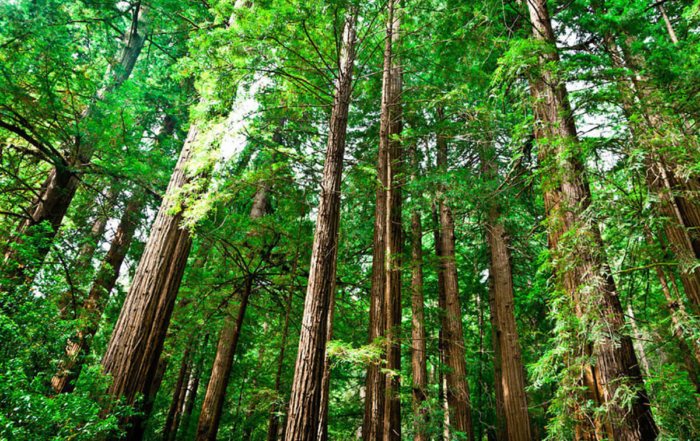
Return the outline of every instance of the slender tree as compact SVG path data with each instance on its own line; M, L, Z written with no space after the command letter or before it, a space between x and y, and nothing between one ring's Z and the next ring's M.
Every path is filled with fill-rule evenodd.
M340 198L341 182L349 106L352 88L352 74L355 54L357 10L352 6L345 19L335 90L330 122L330 130L321 186L321 190L304 312L290 400L285 441L310 441L317 437L323 373L331 292L335 284L335 276L340 210Z

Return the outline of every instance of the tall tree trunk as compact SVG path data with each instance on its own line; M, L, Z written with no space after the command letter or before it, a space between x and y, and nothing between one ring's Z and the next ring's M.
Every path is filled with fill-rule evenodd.
M226 317L221 333L210 380L207 389L197 429L197 440L215 440L225 399L226 392L235 354L237 343L239 338L252 283L252 276L248 274L245 284L245 290L242 296L237 318L234 323L232 314ZM266 212L269 184L262 181L254 196L250 214L250 219L254 221L261 219ZM275 132L275 141L279 144L279 132ZM250 235L257 234L251 230Z
M196 124L192 124L156 219L109 343L102 361L105 374L111 374L114 379L108 391L111 395L124 398L127 403L132 404L138 394L145 394L154 376L179 288L185 269L192 241L188 230L181 227L182 211L172 213L172 198L191 180L186 177L185 168L193 156L193 149L200 131ZM128 422L132 423L127 435L129 441L142 422L134 416Z
M51 384L56 393L71 393L74 389L74 382L78 378L90 349L91 340L97 332L107 300L118 279L122 265L130 246L139 221L139 216L143 207L145 196L141 194L135 194L128 203L110 247L104 259L84 305L80 305L81 311L81 325L76 334L67 344L65 358L59 366L59 371L52 379Z
M220 333L219 341L210 379L206 391L199 419L195 441L215 441L218 430L227 388L235 354L252 286L253 277L249 274L245 280L245 285L242 292L237 314L235 320L232 314L227 315Z
M464 338L456 262L454 223L452 212L445 199L443 188L438 193L440 223L441 249L441 261L444 274L445 292L445 316L443 333L446 347L446 363L449 369L447 376L447 396L450 412L450 421L454 430L464 433L468 440L473 441L474 437L471 410L470 397L464 349ZM447 141L444 135L438 134L437 140L438 152L438 167L441 173L447 173ZM438 108L438 118L444 121L444 114L442 108Z
M78 173L90 162L94 153L95 134L86 133L84 137L77 137L68 160L61 163L56 163L50 173L47 181L35 205L29 208L30 217L21 222L13 241L18 244L24 243L23 237L33 237L40 232L35 227L46 222L50 228L46 233L43 242L28 261L14 246L5 249L5 261L14 264L8 275L12 284L22 283L22 279L30 275L29 270L34 271L43 261L50 248L50 242L55 236L72 201L79 183ZM80 117L82 121L90 120L96 113L96 103L101 101L113 91L119 88L130 76L139 55L145 43L148 30L148 12L146 6L139 2L136 6L131 25L124 36L122 52L116 67L109 76L108 83L96 96ZM0 289L12 290L12 286L0 287Z
M502 356L500 346L500 340L498 334L498 312L495 302L495 288L494 284L493 271L489 265L489 271L491 275L489 278L489 287L490 297L489 301L493 351L493 360L494 378L495 400L496 426L495 431L496 441L508 441L508 435L507 422L505 413L502 362Z
M512 261L509 246L509 238L502 223L498 205L494 203L489 209L489 220L486 226L486 233L490 250L490 260L489 269L493 299L491 306L493 307L492 316L495 320L495 334L499 353L497 358L500 365L500 380L503 384L495 386L502 391L502 402L508 441L527 441L533 439L528 410L527 396L525 391L526 381L515 315L513 286ZM497 176L495 152L489 152L491 157L483 157L485 178L491 179Z
M352 73L355 56L357 9L352 6L345 19L337 79L331 116L328 146L321 185L321 191L304 312L290 400L285 439L289 441L312 441L317 435L321 393L321 386L325 356L328 317L332 290L335 285L340 208L341 182L349 106L352 88Z
M528 3L535 38L550 46L548 51L540 56L540 76L531 80L536 125L535 136L540 141L539 158L542 169L545 207L547 215L549 247L555 259L555 269L561 286L568 294L573 302L576 314L600 325L605 332L596 342L585 342L577 355L596 359L595 365L583 363L581 375L587 394L578 398L580 404L591 399L598 406L606 405L609 410L604 414L581 415L580 409L575 410L578 418L577 438L583 440L611 438L621 441L654 440L658 431L652 415L640 370L630 337L624 333L625 320L615 285L604 259L602 242L597 224L584 218L582 214L590 204L591 195L580 153L575 125L565 85L556 79L551 69L559 60L546 0L533 0ZM636 392L636 398L630 405L623 408L615 397L620 388L629 386ZM573 243L566 235L573 235L577 246L575 250L568 250Z
M402 149L399 141L394 140L402 132L400 99L402 82L402 71L394 54L394 47L399 41L400 17L399 0L389 0L388 5L388 18L386 28L382 101L380 123L380 144L385 144L387 150L386 173L387 181L385 201L386 205L385 238L385 287L384 291L385 331L387 339L385 384L383 434L383 441L401 441L400 381L401 363L401 352L400 341L402 304L401 299L401 262L402 244L401 191L398 180Z
M446 356L446 344L445 339L446 319L445 276L442 261L442 241L440 229L440 222L437 203L434 203L432 209L432 215L434 227L434 235L435 253L437 261L436 269L438 282L438 307L440 315L440 326L438 338L439 346L439 352L438 356L440 369L439 374L439 402L444 409L443 430L440 437L441 440L448 441L450 438L449 434L450 420L449 406L447 402L447 384L445 376Z
M413 411L415 418L414 428L415 432L414 441L428 441L427 427L428 423L428 410L424 405L427 399L428 380L427 375L427 356L423 285L424 280L423 273L422 226L420 212L415 208L411 217L411 267L412 271L411 292L412 322L411 356L412 364L412 385ZM418 163L416 152L416 145L414 144L411 150L411 159L412 171L411 180L415 182ZM422 195L417 193L412 196L415 204Z

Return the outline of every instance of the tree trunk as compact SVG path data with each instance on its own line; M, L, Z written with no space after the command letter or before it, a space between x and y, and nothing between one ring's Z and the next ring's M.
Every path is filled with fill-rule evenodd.
M500 346L498 332L498 311L495 304L495 289L493 276L489 277L489 287L490 297L489 301L493 351L494 386L495 392L495 403L496 425L495 431L496 441L508 441L508 433L504 402L503 376L502 367L502 356ZM494 273L490 267L489 267L490 274Z
M401 365L401 313L402 309L401 294L401 259L402 247L401 190L397 179L401 162L401 144L393 138L401 134L401 110L400 101L402 78L402 71L394 56L394 45L398 44L400 23L399 0L390 0L388 4L388 16L385 43L383 86L380 126L380 144L385 144L387 151L386 173L387 181L385 201L386 205L385 238L385 287L384 291L385 329L387 340L386 358L387 358L385 379L383 435L383 441L401 441L400 379Z
M428 410L424 405L427 399L428 380L427 375L427 356L423 285L422 225L420 212L416 209L412 212L411 223L411 244L412 258L411 267L412 271L411 292L412 320L411 358L412 362L412 385L413 411L415 418L414 428L415 432L414 441L428 441ZM411 151L411 164L413 168L411 179L415 182L418 163L415 143ZM415 203L421 197L418 193L413 196Z
M285 440L290 441L311 441L317 437L323 371L327 333L327 325L331 295L335 284L340 208L341 182L349 106L352 87L352 72L355 55L357 8L352 6L345 20L339 66L330 123L328 146L321 185L321 190L305 305L289 408Z
M441 262L444 275L445 291L445 316L443 333L446 349L446 363L449 369L447 376L447 396L450 412L450 421L454 430L463 433L469 441L474 441L469 388L467 378L461 305L457 275L454 224L452 212L445 199L444 190L440 189L438 195L440 223L441 249ZM437 138L438 154L438 167L441 173L447 173L447 142L445 137L439 134ZM440 121L444 119L443 110L438 108L438 117Z
M156 218L129 291L102 361L104 372L112 375L113 381L108 391L111 396L124 397L126 403L133 404L137 394L145 394L154 376L179 288L185 269L191 245L191 238L188 230L181 228L182 212L172 213L172 198L191 180L186 177L185 168L192 157L199 130L194 123L190 128L188 136L171 179L164 199ZM137 417L129 419L132 424L127 435L129 440L141 422Z
M500 220L500 214L497 207L493 206L489 211L489 223L487 227L487 235L490 248L490 272L492 279L496 328L496 337L498 341L499 359L501 366L501 375L503 399L508 439L510 441L530 441L532 437L528 408L527 396L525 391L526 381L515 316L511 256L508 246L508 236Z
M74 383L78 378L90 349L91 340L98 331L103 311L110 294L118 279L122 265L130 246L139 221L139 215L143 207L145 195L135 195L128 203L114 237L84 305L79 305L81 312L81 323L85 323L78 330L75 336L68 343L66 349L66 358L59 366L59 371L52 379L51 383L55 393L71 393L74 389Z
M14 248L7 248L5 254L5 261L15 265L8 271L11 285L0 289L13 290L12 286L22 282L25 277L32 278L31 273L40 266L49 250L51 241L55 236L72 201L79 183L78 173L90 162L94 153L95 135L88 133L83 137L77 136L69 160L64 163L56 163L50 172L48 180L34 206L26 210L32 215L20 223L16 234L12 241L19 245L25 242L22 236L33 237L40 232L34 227L46 223L51 228L42 235L43 242L28 261ZM148 12L146 7L139 2L136 7L130 28L124 36L122 53L106 87L99 92L80 117L81 122L88 120L96 113L95 104L101 101L110 93L121 86L129 77L146 40L148 29Z
M597 324L605 331L598 341L584 343L577 355L596 359L595 365L583 363L581 375L587 393L577 399L580 404L591 399L598 406L607 406L609 412L581 415L580 409L575 409L578 421L576 437L582 440L612 438L619 441L654 440L658 431L652 415L640 370L630 337L624 333L625 320L613 279L603 257L603 248L597 223L583 218L582 214L590 204L591 195L577 143L578 139L565 85L556 79L549 66L559 62L547 4L545 0L528 1L534 37L550 46L549 50L540 56L540 76L531 81L536 124L535 135L539 142L539 158L542 170L545 207L547 215L549 247L555 259L555 269L561 287L571 298L577 315ZM636 390L636 400L624 408L615 399L621 387L628 385ZM576 250L568 250L574 243Z
M172 399L163 429L162 441L172 441L177 433L178 415L181 409L184 400L184 396L187 386L187 382L191 366L190 361L191 342L190 340L183 355L181 364L173 393Z
M188 383L186 398L183 411L182 412L182 427L181 432L185 438L187 437L191 418L199 388L200 379L203 367L204 355L200 355L196 364L190 375L190 380ZM201 345L202 351L204 354L207 349L209 338L209 334L206 334Z
M321 400L320 404L318 438L319 441L328 441L328 422L330 390L331 367L331 362L327 354L326 355L322 381ZM333 336L333 324L335 313L335 289L331 289L331 295L330 308L328 316L327 331L327 342L332 340Z
M230 374L233 364L237 343L239 338L252 283L252 276L248 275L246 279L245 290L242 297L237 318L234 324L232 315L227 316L222 330L212 371L211 379L208 385L197 429L197 440L215 440L225 399ZM250 215L250 219L254 221L261 219L266 212L269 184L263 181L254 195ZM251 229L248 234L256 234ZM274 135L279 138L279 131Z
M438 282L438 306L440 317L440 328L438 337L439 345L439 352L438 356L440 369L439 374L439 402L444 408L443 430L439 439L446 441L450 439L449 435L450 419L449 406L447 402L447 385L445 376L446 356L446 344L445 339L446 319L446 313L445 284L444 271L442 263L442 241L440 229L440 222L437 205L435 202L432 208L432 215L434 227L434 235L435 253L437 261L436 269Z
M251 290L253 278L249 275L246 279L235 321L232 314L227 315L219 337L219 341L210 379L206 391L198 424L195 441L215 441L218 430L227 388L235 354Z

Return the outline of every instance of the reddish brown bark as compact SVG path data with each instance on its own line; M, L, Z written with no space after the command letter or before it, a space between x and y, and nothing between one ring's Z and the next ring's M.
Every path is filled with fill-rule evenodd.
M59 367L59 371L52 379L51 384L56 393L71 393L74 388L74 381L78 378L90 349L91 340L97 332L104 308L111 292L117 282L123 262L127 254L137 227L144 200L144 195L135 195L128 203L109 249L105 256L96 278L84 304L79 305L81 312L81 326L74 337L68 343L66 349L66 357Z
M219 341L210 379L208 384L199 419L195 440L200 441L215 441L223 408L224 401L236 350L252 286L252 276L246 276L245 285L241 295L238 311L234 319L233 313L227 315L219 337Z
M474 440L469 388L467 378L461 305L457 275L454 224L452 212L443 194L444 189L438 193L441 243L440 245L442 269L444 274L445 298L444 324L443 333L445 345L445 352L446 364L449 369L447 373L447 397L450 413L450 423L454 430L463 433L470 441ZM438 166L442 173L447 173L447 142L445 136L438 134ZM438 108L438 118L444 119L443 110Z
M498 320L497 316L498 312L495 305L495 292L493 277L489 277L489 284L490 300L489 300L492 337L494 379L496 424L495 431L496 441L508 441L507 424L505 413L502 365L502 357L499 343L498 332Z
M437 205L435 203L432 208L432 215L434 227L434 235L435 253L437 261L437 265L436 269L438 282L438 306L440 313L440 328L438 337L439 345L439 352L438 356L440 369L439 374L439 402L444 408L443 430L440 437L441 440L449 440L450 414L446 396L447 384L444 372L444 368L446 365L446 345L444 331L446 328L446 316L445 312L446 308L445 287L444 269L442 263L442 240L440 230L440 222Z
M352 73L355 54L357 11L353 6L345 19L337 78L331 115L328 146L321 185L321 190L303 318L290 400L285 439L289 441L311 441L317 437L322 382L331 294L335 284L340 208L341 182L349 106L352 87Z
M385 238L385 286L384 291L385 333L387 338L384 406L383 441L401 441L400 381L401 363L400 341L401 337L401 313L402 309L401 294L402 221L401 214L402 196L398 178L401 161L401 143L393 138L401 134L401 112L400 99L402 84L402 71L397 62L394 52L399 39L400 17L399 0L391 0L388 4L388 16L385 43L383 88L380 122L380 144L385 144L387 151L387 181L385 201L386 205Z
M493 306L495 314L497 346L501 365L501 385L504 413L509 441L528 441L532 439L527 398L525 390L526 380L515 317L512 272L510 251L508 247L508 237L500 219L500 215L495 206L490 209L487 235L491 254L490 267L494 299Z
M191 245L191 237L186 229L181 228L182 212L172 213L172 198L189 181L184 170L192 157L199 130L194 123L190 128L188 136L171 179L163 202L157 215L144 251L102 361L104 372L113 376L113 381L108 391L114 397L124 397L127 403L133 403L137 395L146 393L155 373L174 305L185 268ZM127 439L140 427L140 420L132 417Z
M328 428L330 389L331 369L332 367L330 359L326 353L326 358L323 373L319 418L318 441L328 441ZM330 309L328 317L327 332L327 342L332 340L333 336L333 324L335 313L335 289L331 289L331 294Z
M497 418L504 418L504 421L497 421L497 435L506 435L509 441L525 441L533 439L528 410L527 396L525 391L526 381L515 315L511 251L509 247L510 239L501 220L500 207L496 201L489 208L486 234L490 252L489 270L491 297L490 303L494 338L494 348L497 352L494 359L494 371L500 384L496 384L496 401ZM493 180L498 174L495 152L492 149L482 156L484 178Z
M412 271L411 292L412 320L411 356L412 364L412 387L413 409L415 420L415 429L414 441L425 441L429 439L427 432L428 410L424 405L427 398L428 379L427 374L427 356L423 285L424 280L423 271L422 230L421 215L418 210L414 210L411 219L411 267ZM415 180L416 168L418 164L416 153L416 146L414 145L411 151L413 172L411 179ZM417 201L420 197L420 194L415 194L413 198Z
M582 386L586 387L586 393L577 397L579 404L590 399L599 406L606 405L609 411L604 414L582 414L581 409L574 409L577 420L576 437L581 440L612 438L622 441L655 439L658 431L652 415L640 370L630 337L624 333L625 320L614 282L604 260L602 243L597 223L584 218L582 214L590 204L591 194L577 144L578 139L566 88L551 71L551 66L559 62L549 11L545 0L533 0L528 3L535 38L549 45L549 50L541 55L539 75L531 81L536 126L534 135L539 142L539 158L542 170L545 208L547 213L549 247L556 262L555 267L560 286L571 298L576 314L600 325L605 330L596 342L585 342L576 355L595 358L596 364L583 363L581 367ZM637 396L629 408L624 408L613 398L622 386L632 388ZM573 243L569 236L577 238Z

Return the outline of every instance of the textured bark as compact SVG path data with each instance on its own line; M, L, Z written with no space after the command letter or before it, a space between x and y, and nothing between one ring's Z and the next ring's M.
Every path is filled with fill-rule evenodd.
M455 249L454 221L452 212L445 199L442 188L438 193L441 243L440 245L442 269L444 274L445 298L445 306L443 328L446 364L449 369L447 373L447 399L450 412L450 422L454 430L464 433L468 440L473 441L474 437L471 410L469 387L466 377L467 373L464 349L464 340L461 305L458 282ZM437 138L438 154L438 167L442 173L447 173L447 142L445 137L439 133ZM440 120L444 118L442 109L438 109L438 116Z
M14 283L18 283L40 265L50 248L49 241L54 238L73 199L79 183L78 173L90 162L94 153L95 135L87 133L82 137L78 137L72 147L67 163L56 164L49 174L48 180L35 204L26 211L32 215L20 223L13 241L18 244L24 243L23 236L32 237L37 234L36 226L46 222L51 228L45 237L46 241L36 251L31 261L25 261L15 249L9 248L5 250L5 260L19 265L9 274ZM118 88L129 78L145 42L148 29L148 12L145 6L140 4L136 6L130 29L125 33L122 52L115 69L108 76L108 83L96 96L80 117L81 122L94 117L96 103L103 100L109 93Z
M442 240L440 230L440 222L437 205L435 203L432 208L432 215L434 227L434 235L435 253L437 261L437 265L436 269L438 282L438 308L440 312L440 328L438 337L439 347L439 352L438 356L440 369L439 374L439 402L444 408L443 430L439 438L446 441L450 439L449 435L450 419L449 406L447 402L447 384L444 372L444 368L446 365L446 346L444 330L446 329L446 314L445 283L444 272L442 262Z
M411 354L412 368L412 387L413 409L415 420L414 431L415 429L414 441L425 441L429 439L427 432L428 416L428 409L424 406L427 396L428 379L427 374L427 357L423 286L424 282L423 267L422 232L421 214L418 210L414 210L411 217L411 268L412 272L411 289L412 324ZM416 155L416 148L414 144L411 153L411 161L413 169L411 179L416 180L416 170L418 163ZM420 197L420 193L413 196L416 202Z
M242 295L237 317L234 323L232 314L226 317L221 333L210 380L207 389L197 429L197 440L215 440L220 420L237 344L239 338L252 283L252 276L248 275L245 284L245 289ZM254 221L259 220L266 214L269 183L261 182L254 196L250 214L250 219ZM274 136L279 144L279 131ZM253 235L258 234L251 230L248 234Z
M490 268L490 273L492 280L497 340L502 374L500 387L503 392L503 404L509 441L528 441L532 439L527 398L525 390L526 380L515 317L511 257L510 251L508 247L508 237L502 224L496 205L490 209L487 235L491 253Z
M210 379L205 394L199 419L195 441L215 441L218 430L227 388L238 342L252 286L252 276L247 276L237 312L234 320L233 314L227 315L219 337L219 341Z
M625 320L615 285L604 259L602 242L597 224L581 216L590 204L591 194L577 143L578 139L565 85L556 79L549 67L559 61L546 0L528 1L534 37L550 46L549 50L540 56L540 76L531 81L536 126L534 134L540 145L538 154L542 170L545 208L547 213L549 247L555 259L555 270L561 287L571 298L577 315L586 316L605 331L598 341L584 343L577 355L594 357L595 365L584 363L581 367L581 381L587 392L576 398L580 404L589 399L599 406L609 406L606 414L582 415L581 409L574 409L577 418L576 437L581 440L589 440L611 438L621 441L656 439L658 431L652 415L640 370L630 337L623 332ZM636 393L636 398L629 408L624 408L613 398L621 386L630 386ZM569 250L571 238L561 239L566 234L575 237L576 250Z
M319 415L319 426L317 439L320 441L328 441L329 404L330 392L331 367L331 361L326 353L321 389L321 397ZM327 332L327 342L332 340L333 336L333 324L335 313L335 288L331 292L330 310L328 315Z
M665 219L665 231L676 259L680 262L680 278L695 314L700 314L700 268L691 269L693 260L700 259L700 207L697 201L697 195L700 190L700 183L696 176L680 179L676 176L675 171L680 163L692 163L696 160L690 155L678 155L671 157L666 148L675 123L663 111L665 104L650 80L639 73L645 64L645 60L641 56L632 54L629 47L634 41L633 37L623 34L623 41L619 50L612 35L604 35L611 61L616 68L629 68L635 74L627 81L621 81L618 88L622 97L622 106L635 142L642 146L646 154L645 160L647 169L645 176L650 192L658 198L656 207ZM661 149L659 140L665 140ZM642 115L640 119L634 115Z
M493 359L494 379L496 422L495 433L496 441L508 441L507 422L505 414L503 381L502 358L498 333L498 311L495 304L495 289L493 277L489 277L489 287L490 297L489 301L493 351ZM489 268L490 273L493 271Z
M193 155L193 150L199 131L194 123L190 128L189 133L153 226L133 280L102 361L105 374L111 374L114 379L108 391L112 395L124 398L127 403L133 403L137 395L146 393L155 373L179 288L184 272L191 245L191 237L186 229L181 228L182 211L172 213L172 197L189 181L184 170ZM139 418L131 418L132 425L127 435L128 440L141 424Z
M190 360L191 342L189 342L182 358L181 364L176 381L172 399L163 429L162 441L173 441L177 432L179 417L187 387L187 383L191 367Z
M389 158L388 132L389 128L388 113L381 113L380 118L380 139L377 164L377 184L375 202L372 269L370 299L369 334L369 343L373 343L378 337L384 337L386 328L385 297L386 274L385 270L387 231L386 225L387 217L387 207L388 169L387 165ZM366 380L366 391L362 433L364 441L383 441L383 429L385 398L385 388L386 376L382 371L384 367L381 363L371 363L368 368ZM385 89L383 86L382 95L382 109L385 104ZM384 78L390 71L385 65ZM384 355L383 361L387 360Z
M402 71L395 58L394 47L399 41L400 15L399 0L389 0L388 5L388 18L386 28L382 101L380 123L380 144L385 144L387 151L387 181L385 201L386 205L385 238L385 284L384 293L385 331L387 341L384 404L383 441L401 441L400 375L401 369L401 355L400 340L402 303L401 298L401 274L402 228L401 209L402 201L400 185L398 180L402 149L399 141L393 139L401 133L401 111L400 100L402 80Z
M137 194L129 201L108 251L97 274L96 278L84 304L79 305L81 310L81 326L74 337L68 343L66 349L66 356L59 366L59 371L52 379L51 384L56 393L71 393L74 389L74 382L78 378L90 349L91 340L97 332L107 300L118 279L122 265L130 246L139 221L139 216L143 207L144 195Z
M317 437L323 370L325 359L328 315L332 290L335 284L340 208L341 183L349 107L352 88L352 73L355 54L357 11L353 6L345 19L337 78L331 115L328 145L321 184L321 190L306 298L290 400L285 439L289 441L311 441Z

